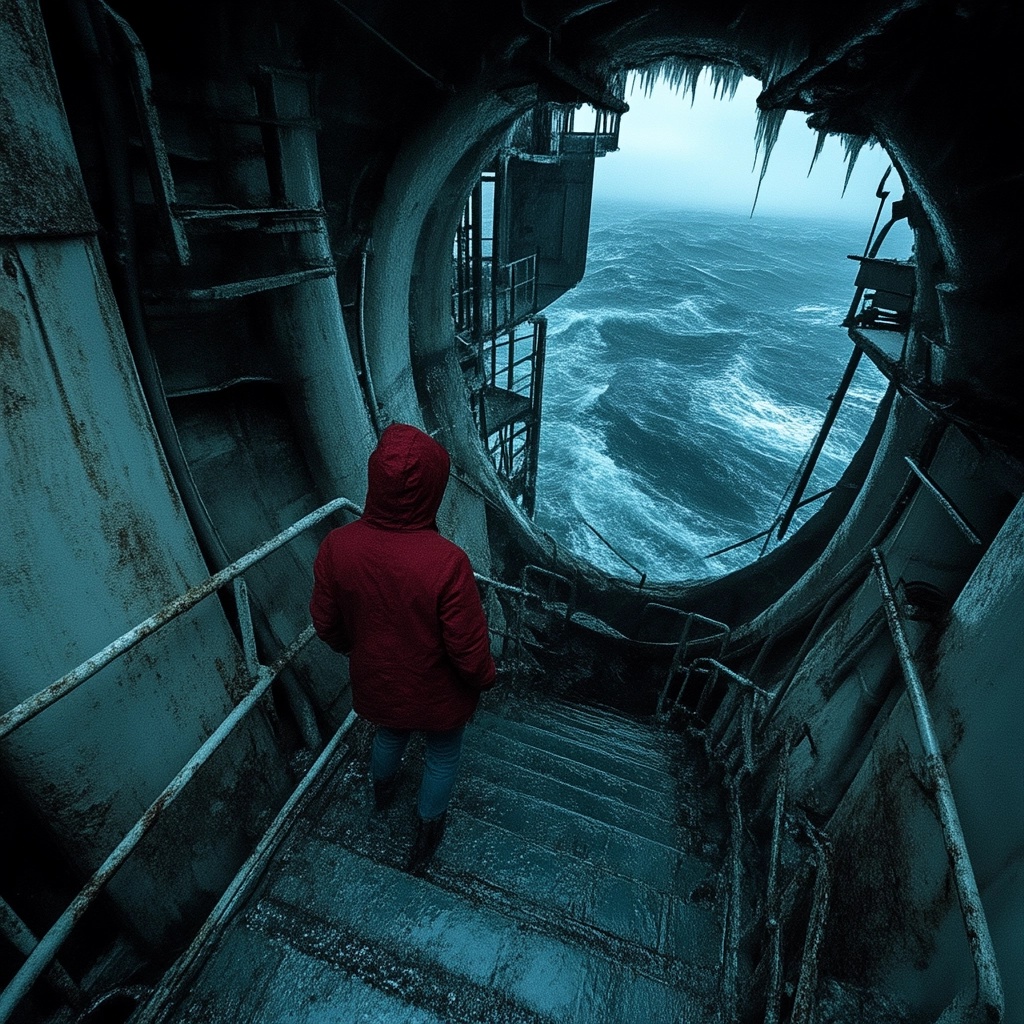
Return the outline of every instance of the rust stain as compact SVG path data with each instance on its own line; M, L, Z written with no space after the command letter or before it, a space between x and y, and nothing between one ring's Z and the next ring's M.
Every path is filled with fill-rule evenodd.
M0 358L13 360L18 358L20 351L21 330L18 319L6 309L0 308ZM5 271L8 271L9 256L5 256L3 263Z
M884 753L875 765L873 783L861 793L847 821L852 824L835 844L835 885L822 972L856 985L872 985L898 949L919 969L926 967L934 951L937 930L947 913L954 895L948 870L944 884L924 903L916 902L909 886L917 853L907 825L916 820L925 796L914 782L915 760L905 747Z
M5 418L10 419L18 415L33 404L29 396L11 386L4 380L0 385L1 396L0 397L0 407Z

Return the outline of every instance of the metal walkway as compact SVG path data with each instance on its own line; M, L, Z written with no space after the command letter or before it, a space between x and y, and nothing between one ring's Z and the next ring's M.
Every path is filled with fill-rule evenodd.
M717 902L722 845L713 790L697 790L702 750L690 748L685 738L611 712L495 691L488 693L467 732L463 762L443 842L422 878L402 870L412 840L421 748L411 744L395 804L383 814L372 810L367 773L370 730L359 721L347 735L348 748L290 819L289 829L273 854L181 960L140 1016L143 1021L303 1024L331 1021L418 1024L541 1024L704 1021L718 1020L723 914Z

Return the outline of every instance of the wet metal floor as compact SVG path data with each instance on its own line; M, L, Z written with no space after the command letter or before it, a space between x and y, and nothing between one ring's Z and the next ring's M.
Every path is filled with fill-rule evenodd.
M255 1024L413 1024L634 1024L700 1024L717 1020L722 941L720 814L694 780L697 755L682 738L610 711L491 692L467 730L462 766L443 842L421 878L403 870L411 843L422 749L414 741L405 758L399 795L388 812L373 811L367 774L370 730L359 721L348 736L349 748L314 797L305 802L271 861L185 971L178 971L172 994L147 1008L144 1021Z

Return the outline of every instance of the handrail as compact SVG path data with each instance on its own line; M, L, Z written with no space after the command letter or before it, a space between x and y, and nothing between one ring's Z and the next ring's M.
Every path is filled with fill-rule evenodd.
M232 881L225 890L186 950L173 964L150 995L139 1024L153 1024L154 1020L166 1021L166 1002L178 984L186 977L205 948L227 922L239 900L244 897L285 836L291 814L308 796L313 796L325 781L326 770L343 745L343 740L357 720L356 712L351 711L297 785Z
M684 655L689 649L691 631L695 622L721 628L721 632L713 633L703 637L696 638L693 643L718 640L722 640L724 645L730 634L730 627L726 624L695 612L685 612L679 610L686 620L673 654L664 684L658 698L655 714L661 717L664 713L664 707L671 683L683 668ZM678 706L689 677L689 669L696 666L698 658L692 664L685 667L687 673L676 695L669 713Z
M57 955L62 944L102 890L192 778L224 742L244 716L257 704L283 669L316 634L311 624L268 667L258 663L246 642L246 663L255 681L251 690L231 711L169 783L86 883L80 892L33 949L0 996L0 1024L4 1024L33 985ZM192 588L62 678L4 715L2 736L7 735L84 682L153 633L215 592L219 587L238 578L246 569L337 510L359 513L360 509L346 498L337 498L310 514L200 584ZM245 634L245 614L240 617Z
M227 583L235 582L240 602L240 620L246 665L256 682L250 691L230 712L159 795L99 867L59 918L36 944L0 996L0 1024L5 1024L34 984L56 958L60 948L102 890L206 762L232 733L235 727L261 699L280 673L316 634L312 625L307 626L269 667L256 662L254 646L247 624L247 600L241 574L284 544L339 510L359 515L362 510L346 498L337 498L306 516L260 546L166 604L163 608L65 675L0 717L0 739L6 736L69 693L172 620L190 610ZM474 573L475 580L494 589L521 597L536 596L533 592ZM334 749L353 719L351 714L317 761L318 766Z
M92 876L72 902L38 943L0 997L0 1024L4 1024L35 981L57 955L58 950L101 891L188 783L229 736L238 723L260 700L280 672L314 635L313 627L309 625L271 666L264 669L259 680L249 693L231 712L165 788Z
M498 581L478 573L473 573L476 581L485 585L506 593L510 593L519 596L539 596L535 592Z
M706 558L713 558L757 540L764 538L771 534L781 521L781 515L776 517L767 529L745 539L731 544L726 547L719 549L704 556ZM815 493L809 497L801 499L797 506L797 510L820 499L829 495L836 489L836 484Z
M319 523L333 513L342 510L360 514L362 510L346 498L337 498L311 513L263 544L166 604L157 612L49 686L33 695L0 717L0 740L85 682L102 669L175 618L188 611L208 596L308 528Z
M702 657L694 660L691 664L691 668L707 668L723 674L743 688L747 689L756 695L769 699L775 695L775 691L767 690L759 686L747 677L730 668L714 658Z
M588 521L584 518L580 517L584 525L594 533L605 546L640 577L638 588L642 588L646 581L647 573L642 570L627 559Z
M1001 981L986 917L939 743L935 731L923 686L914 663L884 559L878 548L872 547L871 554L874 570L925 756L926 791L932 795L958 895L975 973L975 995L971 1007L975 1016L965 1018L997 1024L1004 1012L1004 1000ZM961 1003L958 995L939 1019L944 1020Z

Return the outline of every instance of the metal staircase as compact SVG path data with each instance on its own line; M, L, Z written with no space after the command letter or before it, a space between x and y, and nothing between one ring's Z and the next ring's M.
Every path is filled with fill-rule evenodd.
M718 869L722 848L715 792L687 782L702 751L683 738L615 712L497 690L487 694L466 735L464 757L445 838L422 878L402 870L412 837L419 760L411 747L395 804L384 814L372 811L367 774L370 729L359 721L348 734L348 747L317 791L293 814L287 835L243 890L236 891L142 1012L141 1021L311 1022L330 1021L549 1023L719 1020L722 923Z

